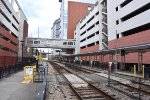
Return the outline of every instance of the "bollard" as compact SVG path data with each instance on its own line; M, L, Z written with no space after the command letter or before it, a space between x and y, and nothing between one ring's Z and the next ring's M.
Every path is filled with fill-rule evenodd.
M145 74L144 68L145 66L144 65L142 66L143 76L142 75L143 79Z
M134 76L136 76L136 65L134 65Z

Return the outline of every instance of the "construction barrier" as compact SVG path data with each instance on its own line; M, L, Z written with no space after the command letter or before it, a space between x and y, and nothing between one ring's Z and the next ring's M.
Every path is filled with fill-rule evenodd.
M36 66L35 65L33 66L25 66L24 69L24 80L33 80L33 79L36 74L35 72L34 74L34 70L36 70Z

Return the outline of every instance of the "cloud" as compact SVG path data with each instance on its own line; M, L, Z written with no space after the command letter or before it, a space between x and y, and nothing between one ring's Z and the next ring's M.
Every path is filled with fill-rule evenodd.
M30 37L32 33L32 37L37 37L38 35L38 26L39 28L40 37L45 38L50 38L51 34L51 28L53 24L54 21L58 18L59 18L60 14L60 2L59 4L58 0L18 0L18 1L26 16L28 20L29 28L29 35Z

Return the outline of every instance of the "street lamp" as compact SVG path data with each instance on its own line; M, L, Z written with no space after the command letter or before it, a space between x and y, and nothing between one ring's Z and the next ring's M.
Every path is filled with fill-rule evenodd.
M22 54L21 65L23 69L23 53L24 41L23 40L19 42L23 43L22 44Z

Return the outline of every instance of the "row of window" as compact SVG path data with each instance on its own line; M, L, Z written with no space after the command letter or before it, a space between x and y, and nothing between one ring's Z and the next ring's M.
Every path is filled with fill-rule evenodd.
M123 22L129 20L129 19L138 15L150 9L150 3L147 4L138 9L133 12L132 12L125 16L121 18L121 22ZM118 25L119 24L119 20L116 20L116 25ZM128 4L126 3L125 3L126 5ZM126 1L130 1L128 0L127 0ZM127 2L129 3L131 2ZM131 1L132 1L133 0L131 0Z
M96 44L95 42L91 43L86 46L83 46L79 48L82 49L93 46L99 44L99 41L96 41Z
M90 38L94 37L94 36L99 34L99 31L96 32L88 36L87 39L91 39ZM85 38L80 41L80 42L84 42L86 39L87 38Z
M27 41L28 44L40 44L40 41L34 41L34 43L33 43L32 39L31 41ZM75 42L63 42L63 45L75 45Z
M99 11L95 13L95 15L92 16L87 22L88 23L86 23L82 26L81 26L80 30L84 28L86 25L87 24L93 20L95 16L96 15L96 16L99 15Z
M1 45L0 44L0 49L6 51L10 52L14 54L17 54L18 52L8 48Z
M63 45L75 45L75 42L63 42Z
M89 31L97 25L99 25L99 21L97 21L97 22L88 28L87 31ZM80 34L80 36L84 35L86 33L86 29L84 32Z
M9 13L12 14L12 13L8 6L7 7L6 3L2 0L1 1ZM19 22L15 16L13 15L12 15L13 19L19 24ZM1 12L2 12L2 11L1 10ZM8 20L8 19L7 18L7 20Z
M6 16L4 12L0 9L0 12L5 19L10 23L11 23L11 20ZM19 30L12 22L12 26L17 30L15 31L19 31Z

